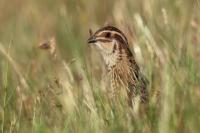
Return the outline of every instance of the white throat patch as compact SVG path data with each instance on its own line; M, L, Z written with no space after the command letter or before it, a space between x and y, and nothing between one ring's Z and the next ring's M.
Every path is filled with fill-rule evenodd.
M106 65L108 68L109 70L112 66L116 65L118 57L118 53L119 55L118 51L113 52L114 46L117 43L116 40L113 40L113 42L109 42L109 44L107 43L98 43L100 42L95 43L95 44L97 48L100 52Z
M105 54L102 53L103 58L105 63L108 68L109 69L114 66L116 65L118 57L118 52L116 51L115 53L107 54L103 53Z

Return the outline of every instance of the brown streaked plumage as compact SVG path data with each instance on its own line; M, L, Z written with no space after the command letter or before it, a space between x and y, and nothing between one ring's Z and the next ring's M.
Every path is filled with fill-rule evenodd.
M106 69L108 70L108 75L110 76L112 83L112 85L116 90L119 86L127 89L128 103L131 107L133 105L132 101L133 97L137 94L139 94L142 102L146 102L148 99L147 85L147 81L145 77L141 74L139 67L136 62L132 53L129 48L127 39L122 31L121 31L115 27L111 26L108 26L101 28L94 33L88 40L88 43L92 43L96 45L96 46L100 52L106 65Z

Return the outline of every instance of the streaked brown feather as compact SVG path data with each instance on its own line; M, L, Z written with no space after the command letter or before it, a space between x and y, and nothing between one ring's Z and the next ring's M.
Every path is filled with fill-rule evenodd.
M114 88L114 92L112 93L117 93L118 88L126 88L127 92L128 99L128 103L131 107L132 105L132 99L133 99L135 95L139 94L141 99L141 102L145 102L148 101L147 81L140 71L139 67L136 62L134 57L128 46L128 42L126 36L118 29L112 26L107 26L100 29L94 33L93 37L96 37L96 41L98 41L103 44L102 45L106 52L111 47L107 47L113 45L113 49L111 50L112 52L108 54L108 53L101 51L105 61L108 72L108 76L110 76L112 88ZM115 40L115 43L113 43L113 40Z

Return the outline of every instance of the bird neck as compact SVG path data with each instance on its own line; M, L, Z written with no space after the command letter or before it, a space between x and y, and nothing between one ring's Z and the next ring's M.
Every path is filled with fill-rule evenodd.
M114 53L102 53L102 56L105 63L107 69L109 70L115 66L118 62L118 57L119 59L118 54L117 52Z
M109 71L109 75L110 75L112 80L121 86L128 86L128 84L135 84L136 80L137 71L139 71L138 67L132 55L132 54L128 53L131 52L126 50L128 49L123 49L123 48L120 50L116 50L116 52L114 54L108 55L105 57L104 56L104 61L108 61L106 62L110 64L106 64L107 70Z

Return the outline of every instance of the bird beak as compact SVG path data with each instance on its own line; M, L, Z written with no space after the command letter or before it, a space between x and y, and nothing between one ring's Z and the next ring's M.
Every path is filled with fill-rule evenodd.
M87 41L89 43L95 43L96 41L96 37L94 35L90 37Z

